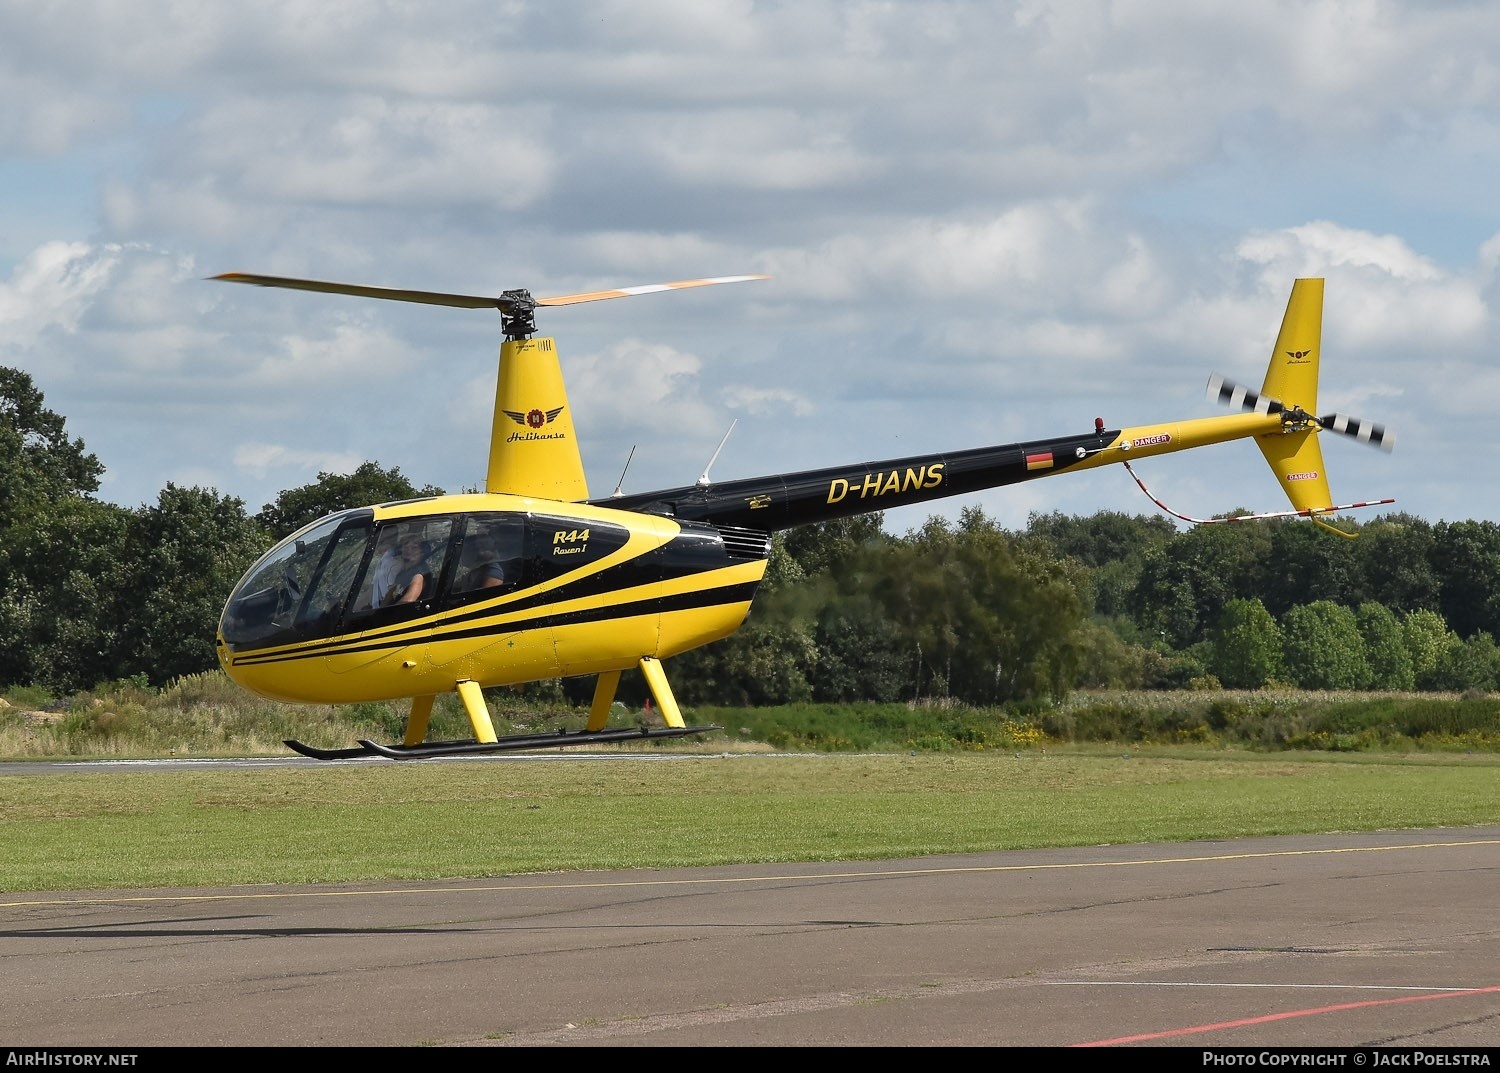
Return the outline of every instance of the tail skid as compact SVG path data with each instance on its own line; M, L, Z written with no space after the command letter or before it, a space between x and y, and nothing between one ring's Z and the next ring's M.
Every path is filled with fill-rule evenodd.
M1152 493L1126 460L1123 465L1144 493L1163 511L1182 520L1195 524L1212 524L1293 517L1307 517L1321 527L1342 537L1353 539L1358 536L1339 529L1322 520L1320 516L1340 511L1395 503L1394 499L1390 498L1339 505L1326 508L1245 514L1214 518L1197 518L1179 512L1169 507Z

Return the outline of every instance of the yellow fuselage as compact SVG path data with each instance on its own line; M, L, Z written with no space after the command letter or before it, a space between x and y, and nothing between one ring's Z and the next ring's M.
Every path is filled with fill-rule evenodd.
M247 574L226 609L218 640L221 663L235 681L260 695L292 701L348 703L444 693L466 680L484 687L628 669L644 658L662 659L728 635L742 623L765 569L768 544L728 549L715 528L653 515L504 495L472 494L394 504L333 516L284 541ZM381 534L397 530L446 534L447 544L431 551L431 599L409 608L361 608ZM524 539L517 582L495 594L458 592L465 548L480 520L501 519ZM262 616L276 585L297 598L287 599ZM285 574L301 569L301 579L286 581ZM341 547L350 564L340 566Z

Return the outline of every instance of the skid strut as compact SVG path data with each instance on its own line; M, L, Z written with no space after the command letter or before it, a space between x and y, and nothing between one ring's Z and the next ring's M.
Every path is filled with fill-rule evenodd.
M481 687L470 679L455 684L474 733L472 739L425 742L434 698L427 696L414 697L402 745L388 745L362 739L355 747L322 750L291 739L283 743L302 755L325 761L379 756L394 759L458 757L509 751L556 748L682 737L725 729L720 725L686 726L659 661L645 656L638 663L666 726L604 729L620 676L620 671L600 673L585 730L497 736Z

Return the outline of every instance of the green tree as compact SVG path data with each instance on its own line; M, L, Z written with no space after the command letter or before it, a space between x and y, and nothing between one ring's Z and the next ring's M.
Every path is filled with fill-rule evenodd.
M1412 665L1415 688L1422 691L1440 690L1439 671L1448 650L1459 642L1439 612L1427 610L1419 610L1407 614L1402 621L1402 634Z
M805 623L757 617L753 616L739 631L720 641L682 654L673 660L671 670L674 690L682 702L743 706L776 705L807 701L813 698L809 672L817 666L816 642Z
M1027 537L1048 539L1059 554L1076 558L1092 569L1111 563L1138 561L1147 548L1165 545L1178 535L1171 521L1161 515L1143 516L1111 511L1101 511L1089 516L1068 516L1056 511L1048 514L1034 513L1028 516Z
M1481 631L1493 634L1500 632L1500 524L1489 521L1440 522L1434 529L1431 561L1439 582L1440 610L1449 627L1462 639Z
M1159 665L1161 657L1125 640L1113 625L1097 618L1083 624L1080 630L1080 652L1076 686L1085 689L1148 689L1146 669L1147 661L1151 661L1154 667Z
M44 406L44 398L27 372L0 367L0 532L40 504L51 504L72 496L91 496L98 488L104 468L94 455L87 452L81 439L68 439L64 418Z
M1408 691L1414 689L1415 679L1410 653L1406 644L1401 624L1393 612L1379 603L1367 601L1356 609L1356 622L1365 644L1366 657L1370 672L1369 688L1390 691Z
M1352 542L1369 598L1388 608L1399 617L1416 610L1436 610L1440 607L1439 580L1432 566L1433 528L1425 519L1403 514L1395 514L1381 517L1362 527L1358 540Z
M122 676L141 674L157 686L182 675L204 672L216 666L215 640L218 620L232 587L267 546L267 534L245 514L242 500L199 488L181 488L169 483L154 506L146 506L133 513L127 543L127 559L135 576L128 608L129 644L121 659Z
M1477 633L1450 646L1445 650L1433 675L1434 686L1439 690L1457 692L1473 690L1493 693L1500 685L1500 650L1491 634Z
M818 661L811 682L813 698L818 701L845 702L863 700L892 701L900 698L905 677L901 635L879 604L868 594L857 594L832 600L818 617L814 634Z
M793 528L778 535L788 555L796 561L806 577L823 573L837 575L869 545L882 543L886 538L882 528L883 513L877 512Z
M902 632L904 650L918 668L911 678L913 694L924 696L950 696L970 703L993 704L1015 699L1062 696L1074 685L1081 657L1080 628L1085 618L1083 568L1014 539L976 508L965 508L956 528L937 516L888 550L873 593Z
M6 530L9 579L0 592L0 685L42 685L59 692L77 691L120 676L121 651L136 631L124 603L135 577L126 549L131 513L123 508L74 495L35 509Z
M86 684L112 666L118 616L112 612L124 511L92 499L104 468L80 440L67 437L64 418L47 408L43 396L26 372L0 367L0 684L40 684L63 690Z
M1180 650L1207 638L1230 598L1254 596L1263 590L1263 578L1273 526L1258 522L1200 525L1146 555L1139 582L1130 599L1132 615L1147 635L1160 637L1172 648Z
M387 471L375 462L365 461L350 475L319 472L316 482L281 492L273 503L265 505L255 519L278 541L310 523L340 510L421 497L443 495L443 490L429 484L418 490L395 466Z
M1089 568L1088 594L1091 608L1098 615L1112 619L1128 615L1130 594L1137 584L1147 552L1161 548L1178 536L1174 525L1164 516L1133 516L1111 511L1102 511L1090 516L1070 516L1055 512L1048 514L1033 513L1028 517L1026 541L1047 541L1058 555L1076 559Z
M1365 576L1355 552L1359 540L1342 539L1310 523L1282 522L1270 527L1271 536L1265 564L1263 602L1273 616L1282 617L1290 608L1322 600L1331 601L1352 609L1368 598L1364 583Z
M1283 644L1280 627L1259 599L1234 598L1227 602L1210 639L1208 669L1225 687L1247 689L1261 688L1278 676Z
M1282 664L1285 672L1294 684L1302 688L1327 690L1364 688L1370 677L1364 646L1353 611L1331 601L1321 600L1292 608L1282 617L1283 653Z

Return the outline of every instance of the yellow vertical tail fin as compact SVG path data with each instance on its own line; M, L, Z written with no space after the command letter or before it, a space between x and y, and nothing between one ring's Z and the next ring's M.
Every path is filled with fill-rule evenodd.
M1263 396L1270 396L1289 408L1299 408L1316 415L1324 288L1324 280L1320 278L1295 279L1261 392Z
M551 337L506 340L501 347L486 484L486 492L537 496L565 501L581 501L588 498L586 478L555 342Z
M1261 391L1261 398L1278 400L1286 412L1298 411L1316 416L1324 286L1323 278L1305 278L1295 280ZM1300 511L1329 508L1333 505L1316 424L1290 422L1280 431L1256 437L1257 443L1294 508Z

